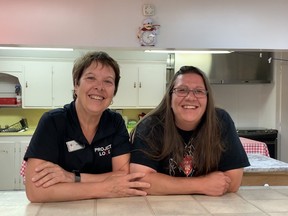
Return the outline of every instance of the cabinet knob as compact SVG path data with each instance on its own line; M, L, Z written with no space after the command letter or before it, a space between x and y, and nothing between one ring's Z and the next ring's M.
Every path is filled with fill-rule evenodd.
M134 88L136 88L136 82L134 82Z
M8 153L8 151L6 150L0 150L0 153Z
M139 88L143 87L142 86L141 82L139 82Z

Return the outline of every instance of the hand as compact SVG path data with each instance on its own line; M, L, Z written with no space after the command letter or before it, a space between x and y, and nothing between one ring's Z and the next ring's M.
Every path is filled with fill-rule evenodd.
M74 173L68 172L62 168L58 165L50 162L46 162L41 164L35 168L36 175L32 176L32 180L35 184L38 187L42 186L42 187L46 188L52 185L54 185L61 182L74 182L75 178Z
M107 197L111 197L138 196L144 196L148 194L142 189L146 189L150 188L150 184L146 182L140 181L138 180L145 176L145 173L133 173L131 174L124 174L112 175L105 179L104 183L106 183L107 187L107 193L108 191Z
M204 183L203 181L204 189L204 194L212 196L219 196L224 194L228 191L231 181L231 179L226 175L222 172L216 171L218 172L213 172L203 177Z

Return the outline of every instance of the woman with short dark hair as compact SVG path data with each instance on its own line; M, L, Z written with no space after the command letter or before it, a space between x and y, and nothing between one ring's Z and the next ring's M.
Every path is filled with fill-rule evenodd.
M120 77L120 71L117 62L104 52L89 52L75 62L73 70L74 96L74 100L62 108L52 110L43 114L34 133L24 158L27 162L27 166L25 171L26 183L26 195L31 202L46 202L63 201L110 197L117 197L141 195L147 195L142 189L149 187L148 183L140 182L136 179L143 177L143 173L128 174L129 170L130 148L129 137L122 115L107 109L116 93Z

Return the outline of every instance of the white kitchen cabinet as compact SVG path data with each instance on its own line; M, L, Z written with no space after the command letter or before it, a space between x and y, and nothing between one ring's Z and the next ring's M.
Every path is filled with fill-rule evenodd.
M1 162L0 170L1 174L0 183L0 190L15 190L24 189L23 179L20 173L21 166L23 159L25 153L28 145L31 139L31 136L0 136L0 164Z
M24 84L25 86L21 88L24 89L23 98L23 106L26 107L36 107L34 108L41 107L52 107L52 67L51 63L47 62L36 62L32 61L34 62L27 62L25 65L25 73L24 80L25 80Z
M122 64L124 65L120 65L120 76L121 76L118 88L118 91L116 95L113 99L113 103L111 107L134 107L138 105L138 70L137 66L128 64L126 65Z
M52 106L55 107L61 107L66 104L71 102L73 99L73 80L72 75L73 63L71 62L55 62L57 63L53 63L52 84L53 95L52 102Z
M71 102L73 98L73 93L72 72L73 62L47 62L43 61L39 62L25 62L25 76L23 102L23 108L48 108L61 107L67 103Z
M121 76L118 92L114 98L111 108L153 108L159 104L163 96L165 91L166 79L166 64L130 64L120 64Z
M158 105L162 99L163 96L165 92L166 80L166 66L165 64L163 65L150 65L140 66L139 69L139 92L138 105L141 107L154 107Z
M1 174L0 183L0 190L10 190L14 189L15 181L15 177L14 173L15 169L15 145L14 141L2 141L0 138L0 164L1 162L0 170Z

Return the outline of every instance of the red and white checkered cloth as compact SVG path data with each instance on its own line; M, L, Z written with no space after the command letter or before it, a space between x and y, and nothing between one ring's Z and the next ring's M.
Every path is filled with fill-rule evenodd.
M23 178L23 182L25 183L25 176L26 162L27 161L23 160L21 166L20 170L20 174Z
M23 182L25 185L25 171L26 167L27 163L26 165L27 162L24 160L23 160L21 165L20 172L20 176L24 177L23 178ZM25 153L28 147L27 145L26 148Z
M267 146L266 143L250 139L241 137L239 137L242 144L247 154L249 153L252 154L261 154L270 157L269 151Z

